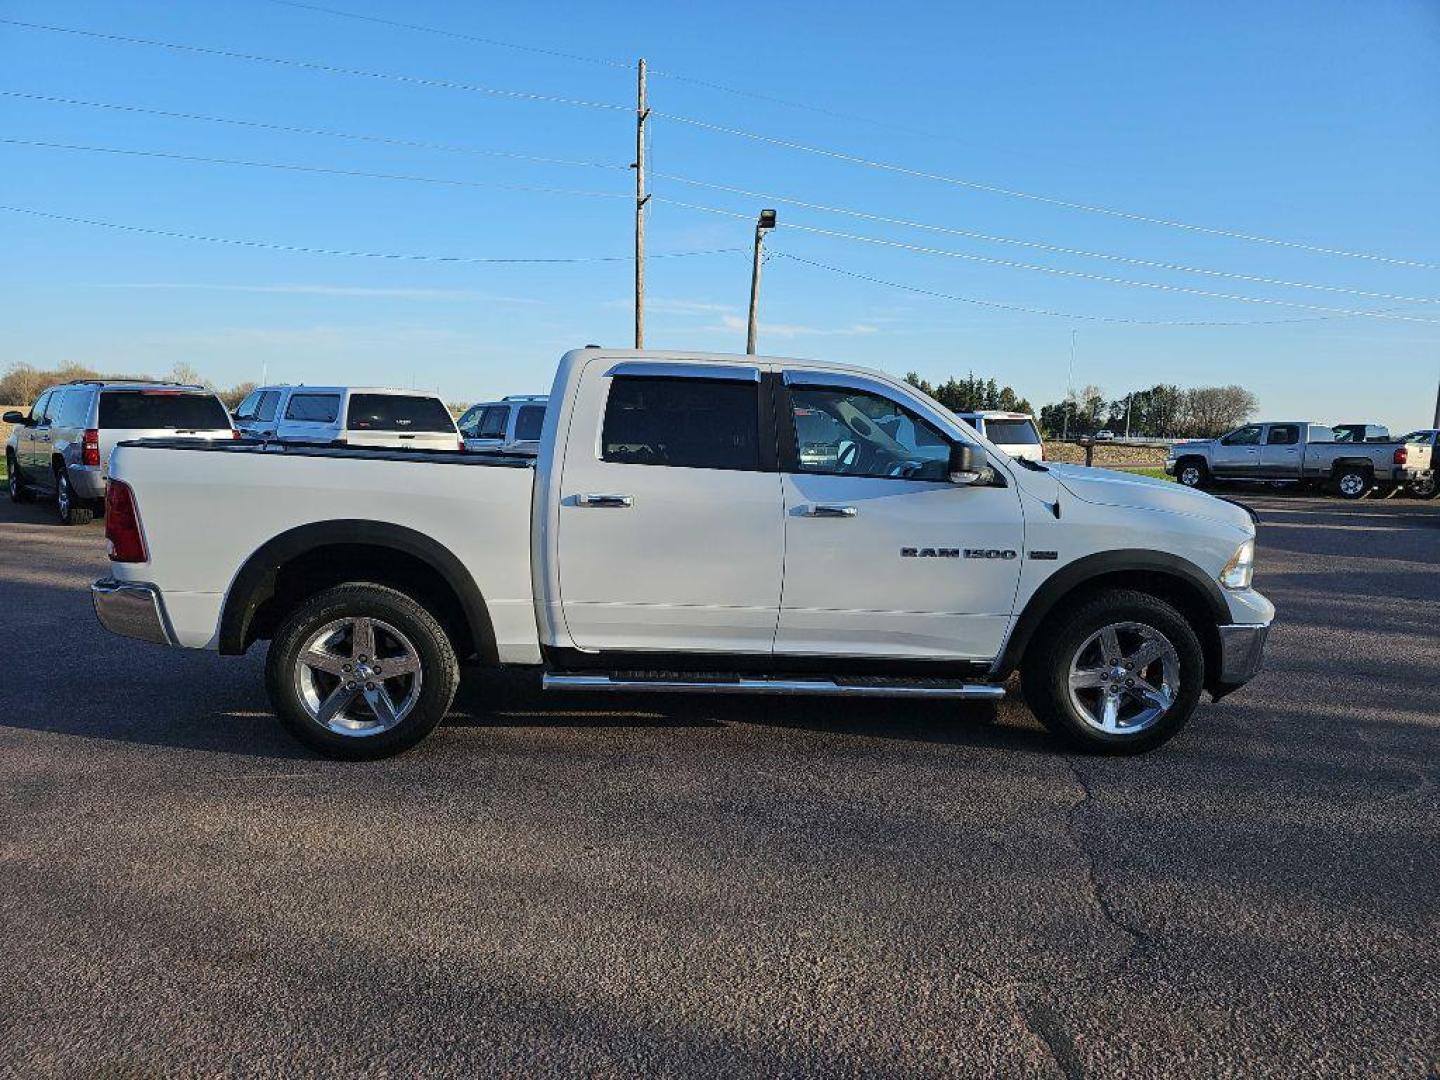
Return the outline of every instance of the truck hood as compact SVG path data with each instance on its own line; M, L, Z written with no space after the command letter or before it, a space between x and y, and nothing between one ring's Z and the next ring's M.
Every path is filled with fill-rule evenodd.
M1253 524L1249 512L1234 503L1180 485L1174 482L1113 470L1065 464L1047 463L1047 468L1060 484L1075 498L1094 504L1170 512L1237 527L1253 533Z

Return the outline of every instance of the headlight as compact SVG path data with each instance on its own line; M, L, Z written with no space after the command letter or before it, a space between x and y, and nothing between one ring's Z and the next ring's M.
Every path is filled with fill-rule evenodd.
M1253 575L1254 541L1248 540L1241 544L1222 570L1219 576L1220 583L1229 589L1244 589L1250 587Z

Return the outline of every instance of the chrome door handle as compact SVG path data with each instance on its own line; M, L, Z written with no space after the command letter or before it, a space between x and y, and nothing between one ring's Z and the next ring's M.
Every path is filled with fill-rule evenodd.
M855 507L829 504L819 504L809 507L805 512L806 516L829 518L854 518L859 513Z
M575 504L580 507L601 508L628 508L633 506L633 497L628 495L588 493L577 495L575 499Z

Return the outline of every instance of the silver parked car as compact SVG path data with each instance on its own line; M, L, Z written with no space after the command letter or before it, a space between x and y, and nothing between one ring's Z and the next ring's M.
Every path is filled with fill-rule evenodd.
M245 436L287 443L454 451L464 448L453 418L440 397L411 390L389 388L289 385L257 388L237 406L234 416L236 425Z
M215 393L198 385L128 381L86 380L52 387L41 394L27 414L12 410L4 415L5 422L15 425L5 448L11 501L24 501L38 494L55 498L61 520L68 525L88 523L105 497L110 453L119 442L150 437L187 437L203 439L229 439L236 436L226 409Z
M548 400L547 395L511 395L499 401L475 404L462 415L458 425L468 451L495 451L534 455L538 454L540 438Z

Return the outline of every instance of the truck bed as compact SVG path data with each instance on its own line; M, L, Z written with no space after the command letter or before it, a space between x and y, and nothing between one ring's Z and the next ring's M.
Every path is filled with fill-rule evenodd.
M533 459L502 454L288 445L250 440L211 442L183 439L153 439L121 443L111 461L111 478L128 484L133 492L148 555L146 563L115 563L116 577L151 584L162 589L176 643L193 647L216 647L226 592L251 561L273 557L264 549L307 530L325 532L325 542L339 547L384 532L411 543L439 545L459 558L484 598L496 637L515 662L534 662L539 654L530 578Z

